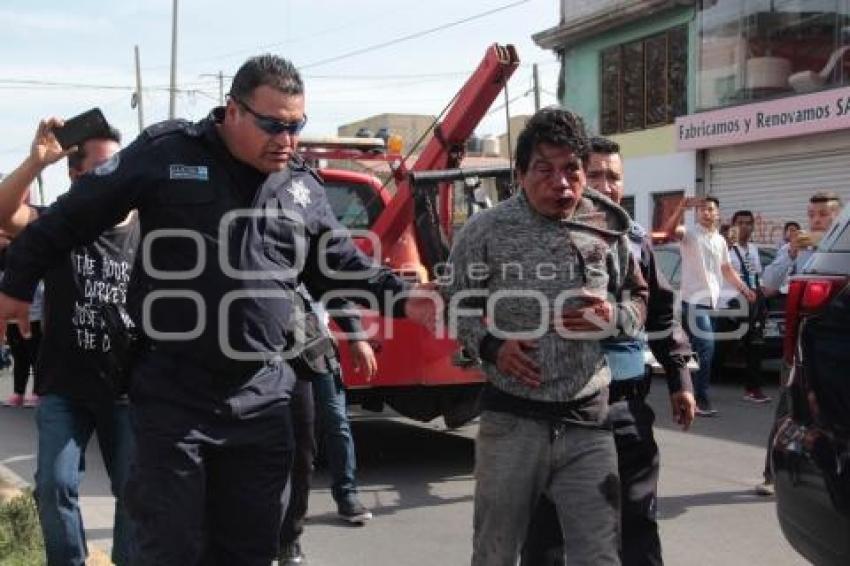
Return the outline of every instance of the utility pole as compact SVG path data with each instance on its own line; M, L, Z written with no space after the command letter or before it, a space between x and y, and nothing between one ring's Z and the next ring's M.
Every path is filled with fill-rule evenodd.
M36 177L37 184L39 196L39 204L43 207L46 203L45 199L44 184L43 178L40 172Z
M224 79L223 72L219 71L218 75L219 85L219 102L222 107L224 104Z
M538 68L538 64L534 62L533 67L533 81L534 103L535 112L540 110L540 88Z
M172 29L171 69L170 78L170 91L169 118L174 120L176 113L176 76L178 24L178 0L173 0Z
M223 106L224 104L224 75L222 71L217 72L219 73L213 74L202 74L198 76L203 77L213 77L217 79L219 84L219 104Z
M140 66L140 57L138 44L134 47L135 59L136 85L136 101L138 117L139 128L140 134L144 129L143 99L142 92L142 86Z

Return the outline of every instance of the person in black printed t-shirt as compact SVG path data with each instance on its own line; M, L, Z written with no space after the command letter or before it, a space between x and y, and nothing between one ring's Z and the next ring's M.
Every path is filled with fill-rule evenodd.
M85 467L84 456L87 444L95 430L116 500L112 560L117 565L129 564L131 543L129 520L124 508L122 492L129 469L132 441L125 387L115 381L106 361L116 336L108 331L100 310L104 304L124 305L140 229L133 212L120 224L105 232L91 244L77 247L62 261L52 266L45 276L44 333L36 368L39 379L40 404L37 412L38 448L35 492L49 565L83 565L87 554L85 532L78 502L79 486ZM89 139L65 152L51 131L63 121L51 118L40 123L31 147L30 154L17 169L0 183L0 227L12 234L18 233L40 216L51 214L50 208L27 205L23 199L27 189L44 168L67 156L69 173L72 182L104 163L119 150L120 135L114 128L102 137Z

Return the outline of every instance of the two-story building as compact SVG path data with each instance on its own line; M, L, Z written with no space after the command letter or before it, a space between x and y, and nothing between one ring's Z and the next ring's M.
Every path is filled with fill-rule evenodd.
M718 196L724 221L737 209L751 209L757 216L756 240L773 243L780 238L783 223L792 219L804 224L807 199L816 190L834 190L850 201L850 169L844 166L850 147L850 63L845 55L850 48L850 0L561 0L561 23L533 36L539 46L554 50L562 60L561 103L581 113L592 132L616 139L623 148L626 176L626 195L632 199L635 218L646 226L658 227L678 193Z
M676 142L679 149L700 151L704 192L719 197L722 211L727 215L738 209L750 209L756 214L756 240L771 243L780 239L785 221L794 220L805 226L807 201L814 191L831 189L850 201L850 69L850 2L843 0L718 0L701 2L696 13L698 40L696 75L697 94L693 111L676 120Z
M560 0L561 17L558 25L534 35L535 42L542 47L555 51L562 63L559 92L562 105L579 113L584 118L590 134L600 134L615 140L621 145L626 178L624 205L637 221L648 228L660 226L669 210L682 195L694 195L696 190L697 151L678 151L675 139L675 117L688 113L695 101L694 80L695 7L692 2L648 0Z

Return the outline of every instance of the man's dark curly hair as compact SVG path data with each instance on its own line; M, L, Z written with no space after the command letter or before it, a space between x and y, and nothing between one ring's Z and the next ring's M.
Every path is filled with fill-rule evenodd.
M515 161L517 170L522 173L527 172L530 163L533 149L542 143L546 143L556 146L568 146L584 163L588 158L590 147L583 120L575 113L557 106L550 106L540 110L533 115L517 138Z

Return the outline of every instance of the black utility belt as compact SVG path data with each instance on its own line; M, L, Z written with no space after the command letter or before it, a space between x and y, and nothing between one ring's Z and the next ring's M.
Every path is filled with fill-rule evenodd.
M607 411L607 391L604 389L587 397L567 402L551 402L539 401L518 397L500 390L491 384L487 382L483 387L480 399L480 409L512 414L520 417L549 422L554 425L573 425L594 427L605 426Z
M612 381L609 386L609 397L608 402L611 404L624 400L643 400L649 393L651 386L651 377L642 377L633 379L617 381Z

